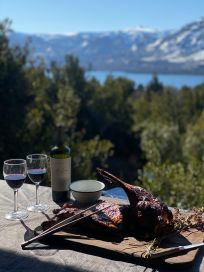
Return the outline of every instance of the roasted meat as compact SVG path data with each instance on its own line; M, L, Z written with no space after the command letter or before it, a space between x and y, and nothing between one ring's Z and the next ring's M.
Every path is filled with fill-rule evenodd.
M130 203L129 210L124 214L124 218L126 218L127 227L132 234L136 236L140 236L145 239L151 238L165 234L171 231L173 227L173 217L172 213L165 204L161 202L158 198L154 197L151 193L140 187L129 184L123 181L106 171L98 168L97 171L104 179L110 183L113 183L123 188L127 195Z
M111 234L119 234L122 232L124 219L122 211L124 210L124 207L116 204L112 204L110 207L110 203L106 201L103 201L97 205L94 210L99 210L107 206L107 209L104 209L104 210L92 215L84 220L78 223L78 227L79 226L83 227L84 230L89 230L97 232L105 232ZM46 221L42 222L41 226L43 230L45 230L51 227L59 222L76 214L80 212L81 210L82 209L78 208L65 204L62 208L53 210L53 212L54 216L48 221ZM90 212L85 212L84 215L88 214Z
M100 225L105 226L109 228L114 228L112 229L118 228L123 221L123 216L121 212L121 210L119 206L115 204L112 205L106 209L91 216L90 219L96 223ZM105 201L96 206L96 210L102 209L102 208L111 204Z
M54 216L47 221L43 221L41 225L43 231L53 226L61 221L74 215L79 212L79 209L77 208L75 208L69 205L65 204L62 208L56 209L53 210L53 212Z
M96 233L100 233L119 234L131 236L145 240L152 239L152 238L167 234L173 230L173 216L171 210L162 202L144 189L138 186L131 185L123 181L106 171L101 169L97 169L98 173L107 181L123 188L128 196L129 201L129 205L123 205L113 204L102 211L93 215L92 215L85 220L80 221L79 226L84 230L88 229ZM54 216L50 220L42 223L43 230L44 230L63 220L77 213L81 210L68 204L66 204L60 209L53 210ZM95 207L96 210L110 205L108 201L103 201Z

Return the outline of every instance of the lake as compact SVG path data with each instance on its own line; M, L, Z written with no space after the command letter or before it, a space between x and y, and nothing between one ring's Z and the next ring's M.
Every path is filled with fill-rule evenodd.
M185 86L194 87L199 84L204 83L204 75L188 75L168 74L157 74L158 78L160 82L164 85L169 86L173 86L177 88L179 88L185 85ZM114 72L102 71L90 71L86 72L86 78L89 79L93 76L97 78L102 85L108 75L112 75L114 78L119 77L125 77L135 82L136 86L140 84L144 85L144 86L148 84L152 78L152 74L144 74L115 71Z

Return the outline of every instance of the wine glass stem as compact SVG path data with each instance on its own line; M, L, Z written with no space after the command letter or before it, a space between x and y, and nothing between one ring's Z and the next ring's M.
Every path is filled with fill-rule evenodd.
M14 212L17 212L18 208L17 201L17 190L14 190Z
M39 205L38 192L39 184L36 184L36 205Z

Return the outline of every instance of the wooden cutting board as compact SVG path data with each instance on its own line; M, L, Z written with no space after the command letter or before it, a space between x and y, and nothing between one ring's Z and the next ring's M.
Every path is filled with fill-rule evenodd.
M76 249L82 249L82 246L85 246L84 249L90 252L96 252L104 254L112 253L117 254L120 259L130 259L134 262L139 260L144 262L148 261L148 263L164 263L170 265L191 265L194 261L199 250L200 249L196 249L186 252L184 252L166 257L153 259L147 259L143 257L143 253L146 249L149 244L148 242L141 241L137 240L133 237L108 237L100 234L92 235L86 231L80 229L74 228L76 229L69 230L69 232L60 232L56 233L49 239L48 243L49 243L65 247L72 248L73 243ZM204 241L204 233L196 230L190 230L192 231L183 232L180 234L175 234L164 240L156 251L155 253L163 252L167 250L172 247L197 243L200 243Z
M162 263L170 265L192 265L200 249L196 249L179 253L173 255L160 258L152 259L147 259L143 257L143 254L149 245L149 243L147 242L137 240L133 237L122 237L110 235L99 233L95 233L91 230L85 229L81 226L79 227L71 226L73 227L65 231L56 233L51 236L44 241L65 248L73 248L73 245L76 250L85 251L85 254L88 250L90 254L98 252L97 253L101 255L109 256L110 254L117 255L120 259L124 258L130 260L134 262L138 261L147 262L150 264L158 263L160 264ZM157 249L155 253L163 252L168 250L172 247L181 246L192 244L200 243L204 242L204 233L193 229L192 230L169 236L167 240L166 238ZM103 200L106 200L115 204L127 204L127 202L103 197Z

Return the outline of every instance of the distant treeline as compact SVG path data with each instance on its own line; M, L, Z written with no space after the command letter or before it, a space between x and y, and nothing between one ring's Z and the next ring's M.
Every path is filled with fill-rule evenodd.
M36 66L35 62L28 61L29 48L10 48L7 36L10 27L9 21L5 21L0 24L0 125L1 129L0 140L0 157L1 165L4 159L19 157L24 158L29 153L39 153L44 152L48 154L50 149L54 142L55 126L60 123L64 125L66 133L66 141L72 150L72 180L96 177L96 167L103 167L126 181L140 185L156 194L171 206L190 207L203 205L204 193L204 84L193 88L184 87L179 90L163 86L155 75L147 86L135 86L134 82L122 77L116 78L109 76L102 85L96 78L86 79L85 72L80 66L78 59L73 56L65 56L65 66L59 67L53 62L48 70L44 64L43 60Z

